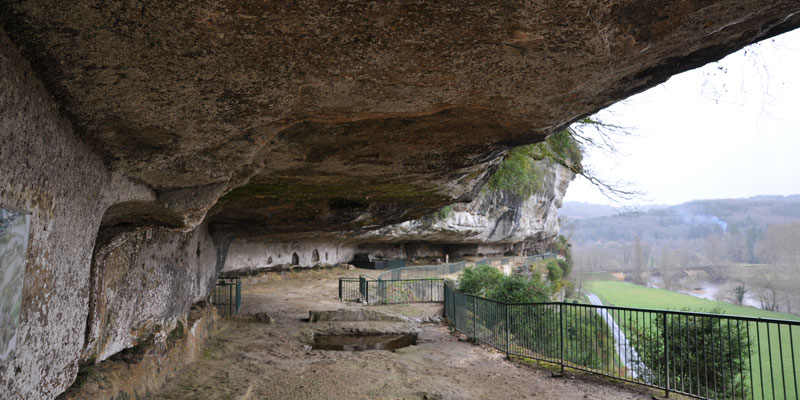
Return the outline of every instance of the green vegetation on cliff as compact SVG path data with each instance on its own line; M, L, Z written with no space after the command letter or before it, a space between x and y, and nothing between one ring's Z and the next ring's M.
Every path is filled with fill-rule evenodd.
M493 192L503 191L523 198L527 198L540 189L543 185L544 167L539 161L543 161L550 166L558 164L579 172L582 158L581 147L567 128L548 137L544 142L517 147L511 150L500 165L495 173L487 183L487 189Z
M434 217L438 220L444 220L446 219L452 214L453 210L453 206L451 205L447 205L438 211L434 213Z

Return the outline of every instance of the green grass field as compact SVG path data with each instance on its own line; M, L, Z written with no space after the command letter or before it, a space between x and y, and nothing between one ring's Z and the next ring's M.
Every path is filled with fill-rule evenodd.
M709 300L661 289L654 289L623 282L613 281L594 281L585 283L587 289L600 297L605 304L625 307L646 308L676 310L681 310L688 307L694 311L706 312L716 308L722 309L724 314L775 319L780 319L800 321L800 317L791 314L760 310L754 307L740 306L725 302Z
M753 377L753 392L756 398L762 398L771 399L800 399L798 388L800 377L800 326L778 328L774 324L768 329L765 323L758 323L758 337L756 335L756 322L750 322L754 350L752 359ZM703 299L662 289L656 289L615 281L594 281L585 283L585 289L594 293L607 305L636 308L679 310L687 309L698 312L708 312L714 309L721 309L723 314L771 319L800 321L800 317L789 314L761 310L751 307L739 306L724 302ZM760 336L760 352L756 344Z

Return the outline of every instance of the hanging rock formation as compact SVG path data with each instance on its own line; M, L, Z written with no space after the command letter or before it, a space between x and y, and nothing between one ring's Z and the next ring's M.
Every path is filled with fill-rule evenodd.
M293 264L292 255L297 255L297 265L304 267L349 263L357 253L366 253L377 258L404 258L410 260L420 257L434 257L443 260L447 256L502 255L507 252L535 254L543 252L559 232L558 209L568 186L575 174L569 169L548 160L532 161L541 173L542 187L530 196L521 197L509 190L482 190L472 202L448 206L444 212L432 213L417 219L365 232L339 232L335 234L320 234L315 237L287 241L266 236L241 237L232 243L226 260L224 272L250 273L281 268Z

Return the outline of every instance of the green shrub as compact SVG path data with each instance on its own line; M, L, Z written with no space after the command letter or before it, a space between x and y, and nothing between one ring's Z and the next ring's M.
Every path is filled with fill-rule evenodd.
M466 268L458 280L458 285L459 291L466 294L478 296L487 297L490 292L496 288L504 277L503 273L496 268L486 265Z
M508 303L522 303L545 302L549 301L553 293L553 287L542 281L535 273L532 278L517 275L505 277L504 275L498 286L492 292L489 297L495 300Z
M564 260L558 259L557 261L562 271L562 277L566 278L570 275L572 267L572 264L566 260Z
M542 281L537 273L530 278L522 276L505 276L496 268L484 265L465 269L458 281L458 288L462 293L484 297L508 303L525 303L549 301L554 292L554 286Z
M547 277L549 281L554 283L562 280L563 276L563 271L557 259L552 259L547 262L546 266L548 271Z
M673 356L670 374L674 382L689 388L697 388L698 393L713 393L713 398L734 398L741 393L749 391L749 363L753 348L748 333L742 333L739 321L728 319L702 318L689 318L659 313L652 324L634 328L632 341L647 368L658 380L654 383L663 385L664 367L664 317L668 318L666 322L670 337L667 350ZM715 314L725 313L723 309L713 309L708 312ZM622 321L623 325L634 325L628 321ZM712 347L712 358L708 353L708 347ZM704 365L701 371L697 371L697 365ZM646 341L648 344L646 348L639 346ZM722 385L723 380L727 380L727 385ZM645 374L649 371L638 371ZM687 312L692 310L684 308Z

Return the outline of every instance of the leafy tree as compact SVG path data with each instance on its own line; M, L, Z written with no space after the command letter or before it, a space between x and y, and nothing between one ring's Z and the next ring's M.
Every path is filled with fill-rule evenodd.
M573 264L572 246L567 237L563 235L559 235L553 243L552 246L554 251L560 255L564 256L564 260L568 265L565 270L564 277L568 276Z
M655 384L665 385L664 379L666 375L664 357L665 317L668 340L670 386L691 388L704 397L713 398L728 398L741 397L741 393L749 391L749 361L752 351L751 340L747 337L746 322L708 317L691 317L663 314L659 313L651 324L644 327L628 324L632 329L635 337L632 341L644 363L638 367L638 375L649 379ZM724 312L720 309L714 309L709 313L720 314Z

